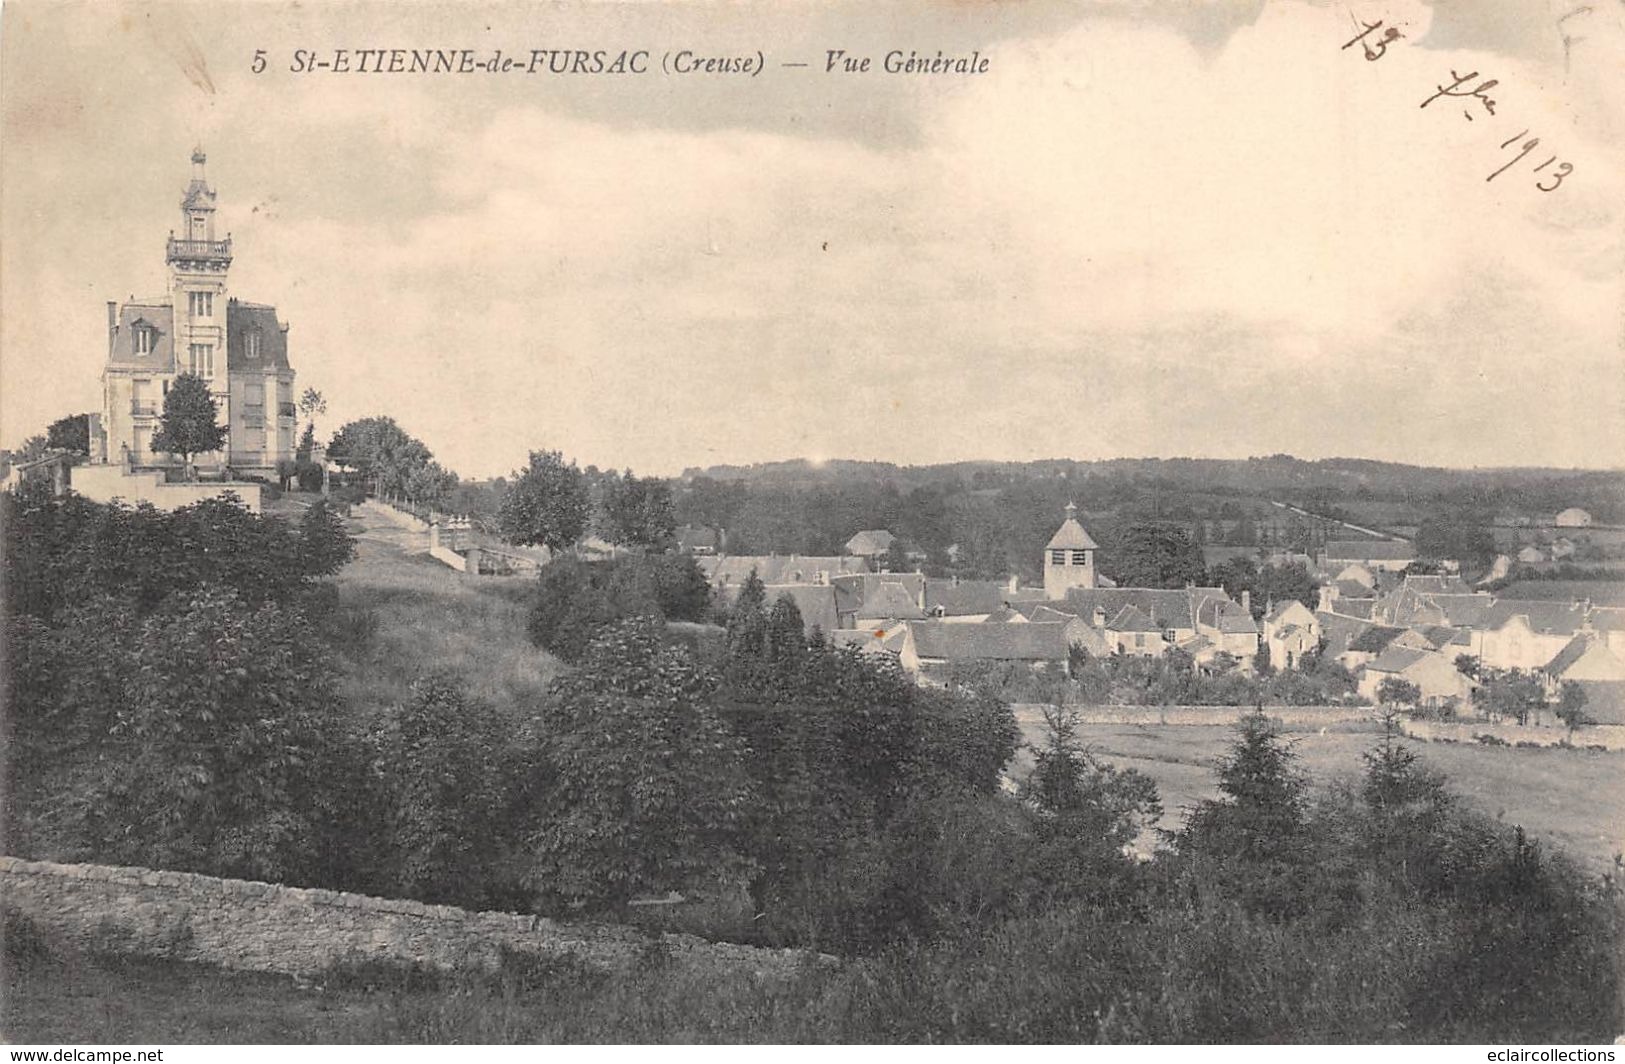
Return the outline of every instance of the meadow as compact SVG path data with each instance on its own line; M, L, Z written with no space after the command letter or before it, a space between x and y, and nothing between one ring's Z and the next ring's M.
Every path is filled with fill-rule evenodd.
M1536 749L1405 740L1424 762L1447 775L1449 788L1492 817L1521 826L1533 836L1559 846L1587 868L1600 873L1612 867L1615 854L1625 853L1625 754L1553 747ZM1077 734L1105 762L1145 773L1156 781L1164 809L1159 829L1178 830L1187 811L1201 801L1218 798L1214 766L1227 750L1235 732L1230 727L1198 725L1083 724ZM1303 768L1317 784L1358 776L1364 767L1362 757L1377 741L1375 725L1340 724L1321 729L1289 728L1284 732ZM1026 743L1043 742L1043 723L1025 714L1020 722ZM1138 843L1143 850L1155 844L1155 836L1147 833ZM1018 774L1031 759L1024 751L1015 766Z

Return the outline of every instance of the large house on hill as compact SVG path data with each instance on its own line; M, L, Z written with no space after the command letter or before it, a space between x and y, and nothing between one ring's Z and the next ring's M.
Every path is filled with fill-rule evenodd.
M193 175L180 203L182 230L167 239L168 290L163 296L107 304L107 351L103 374L103 409L92 425L91 460L134 470L171 466L175 460L152 446L167 392L176 377L187 372L206 381L228 431L226 446L217 452L194 456L197 467L268 477L275 476L277 464L295 455L295 373L288 359L288 327L279 321L275 306L238 299L231 291L227 279L233 257L232 238L216 233L216 194L205 177L205 155L200 149L192 155Z

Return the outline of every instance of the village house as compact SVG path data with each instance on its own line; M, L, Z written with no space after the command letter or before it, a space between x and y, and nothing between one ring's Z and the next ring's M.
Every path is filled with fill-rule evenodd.
M921 618L925 616L926 578L920 573L861 573L832 577L831 582L836 590L837 609L841 628L858 628L860 620ZM897 613L897 617L885 617L888 611Z
M1268 649L1269 662L1273 667L1289 669L1297 668L1304 656L1318 649L1321 632L1320 623L1313 611L1296 599L1289 599L1269 607L1263 619L1263 640Z
M835 576L868 572L867 559L848 556L801 556L793 555L725 555L695 558L696 563L714 590L718 591L745 583L753 571L764 584L784 585L799 584L829 584Z
M896 539L889 530L877 529L859 531L850 538L845 545L845 549L848 554L869 559L873 562L877 563L884 559Z
M1414 544L1404 540L1354 540L1350 541L1327 541L1320 553L1320 567L1327 572L1334 572L1350 565L1360 565L1371 570L1402 571L1418 559Z
M719 553L721 546L721 537L718 530L704 526L684 525L677 528L674 533L674 544L677 552L700 556L710 556Z
M904 669L918 680L931 683L944 683L955 665L984 662L997 663L1018 663L1035 669L1069 673L1069 646L1064 625L1057 623L977 623L959 624L941 621L921 621L908 624L899 658Z
M1605 640L1592 632L1580 632L1552 659L1539 669L1553 692L1565 681L1618 683L1625 682L1625 659L1611 649Z
M1379 690L1384 680L1394 678L1414 684L1419 689L1419 705L1428 708L1438 708L1448 705L1467 705L1477 684L1441 654L1427 650L1391 644L1365 665L1358 682L1358 692L1374 703L1380 702Z

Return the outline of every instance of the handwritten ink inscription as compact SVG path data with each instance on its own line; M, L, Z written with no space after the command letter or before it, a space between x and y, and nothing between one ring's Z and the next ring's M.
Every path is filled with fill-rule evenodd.
M1497 79L1482 76L1477 70L1462 74L1451 68L1449 84L1437 83L1434 92L1418 105L1421 110L1440 100L1459 100L1463 102L1462 116L1469 121L1475 121L1475 113L1490 117L1497 116L1497 101L1488 94L1500 84ZM1405 37L1398 28L1384 25L1384 19L1370 24L1355 19L1356 25L1361 32L1340 47L1345 51L1359 44L1366 61L1375 62L1387 55L1389 46ZM1530 171L1537 174L1556 163L1556 168L1533 184L1542 192L1554 192L1574 169L1573 165L1552 155ZM1486 182L1492 181L1532 154L1542 141L1537 136L1523 141L1520 153L1485 177ZM1504 152L1530 133L1526 129L1499 144ZM1379 29L1384 30L1380 36L1374 36Z

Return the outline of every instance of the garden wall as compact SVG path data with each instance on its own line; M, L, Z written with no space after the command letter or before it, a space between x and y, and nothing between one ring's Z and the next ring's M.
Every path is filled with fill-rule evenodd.
M1078 721L1085 724L1172 725L1202 726L1230 725L1254 710L1249 706L1127 706L1073 705ZM1320 727L1333 724L1366 723L1376 720L1376 710L1369 706L1266 706L1262 713L1288 727ZM1042 722L1044 704L1018 704L1011 706L1019 722Z
M1567 742L1576 747L1599 746L1611 751L1625 751L1625 725L1605 725L1582 727L1571 736L1563 726L1548 727L1474 721L1435 722L1404 720L1401 728L1408 737L1424 740L1474 743L1484 741L1481 737L1511 745L1557 746Z
M671 963L775 977L791 975L812 954L708 942L685 934L654 935L619 926L566 924L530 915L465 910L347 893L140 868L40 862L0 856L0 908L25 915L45 936L78 947L212 964L227 968L297 975L315 974L337 962L379 958L446 969L496 969L504 948L525 954L568 958L600 970L626 969L647 961L653 949Z

